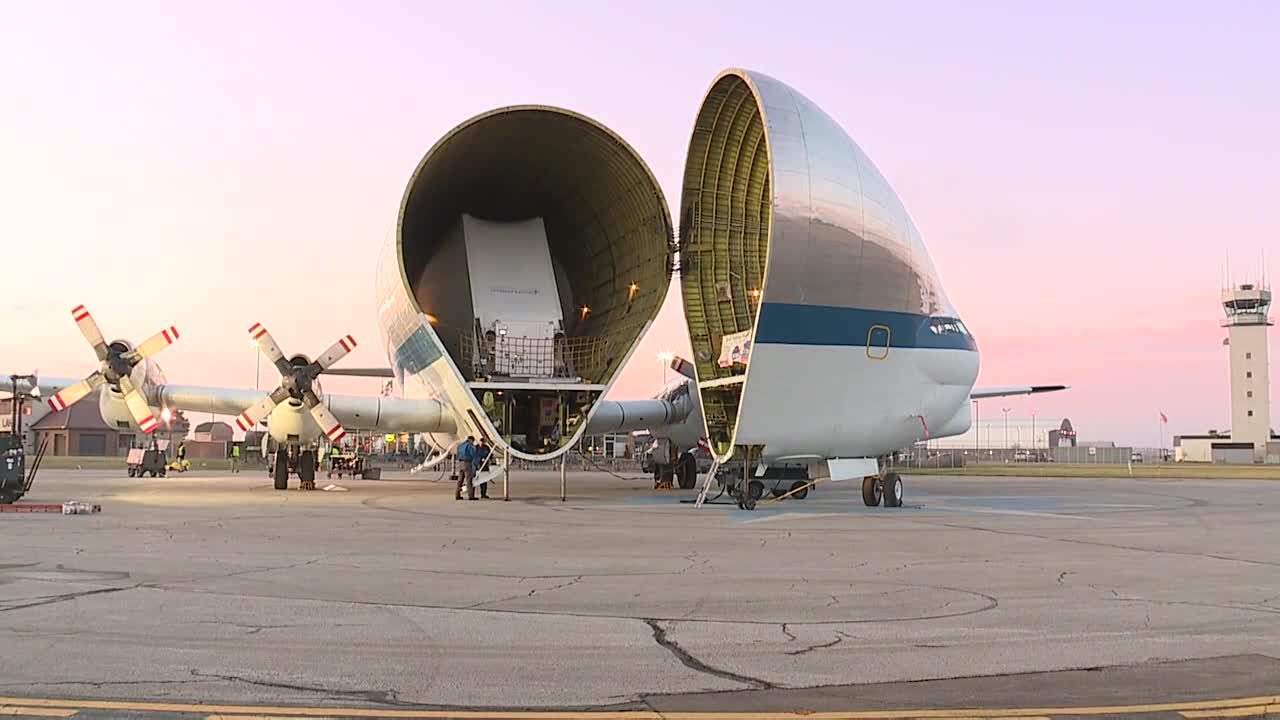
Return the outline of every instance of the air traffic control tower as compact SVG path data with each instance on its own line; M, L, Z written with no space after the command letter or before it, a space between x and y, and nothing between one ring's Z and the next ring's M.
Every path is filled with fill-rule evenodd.
M1268 327L1273 324L1268 315L1272 297L1271 291L1266 286L1245 283L1223 290L1221 297L1226 316L1220 325L1227 328L1230 353L1231 417L1231 441L1237 443L1251 443L1254 447L1255 462L1264 461L1271 435L1268 359Z

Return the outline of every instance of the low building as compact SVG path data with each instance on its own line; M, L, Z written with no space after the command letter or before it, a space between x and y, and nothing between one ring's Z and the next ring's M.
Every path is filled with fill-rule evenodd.
M1178 462L1193 462L1223 464L1254 464L1258 456L1256 443L1234 441L1230 434L1211 432L1203 435L1182 435L1174 437L1174 459ZM1266 444L1262 457L1267 464L1280 464L1280 436L1273 435L1272 440Z
M35 433L32 426L51 412L45 400L38 398L28 398L23 402L21 424L23 429L24 441L29 452L34 452L35 446ZM13 430L13 405L14 401L12 397L0 398L0 434L11 434ZM0 386L1 392L4 386Z
M199 442L209 442L224 443L231 442L234 437L234 432L230 425L224 422L207 422L198 424L193 431L193 440Z
M58 412L50 412L30 426L36 443L48 442L47 454L55 456L116 456L126 454L137 440L135 432L120 430L104 421L101 414L96 393Z

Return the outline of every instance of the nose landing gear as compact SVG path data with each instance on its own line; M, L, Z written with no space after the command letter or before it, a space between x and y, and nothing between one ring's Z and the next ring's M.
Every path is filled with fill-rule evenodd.
M317 466L317 456L314 449L303 449L298 445L280 446L275 452L271 468L274 490L287 490L290 471L298 474L301 490L315 490L315 477Z

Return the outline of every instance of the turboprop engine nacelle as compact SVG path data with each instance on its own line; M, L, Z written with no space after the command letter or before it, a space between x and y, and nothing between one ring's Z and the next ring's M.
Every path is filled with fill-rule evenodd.
M136 428L136 424L122 392L118 388L105 383L101 388L98 399L99 411L104 422L116 429L129 430ZM135 386L140 389L144 397L152 397L155 388L166 384L165 375L156 361L146 358L130 371L129 377ZM124 352L133 351L133 344L125 340L114 340L108 345Z
M380 322L391 365L407 396L430 396L447 403L456 416L458 434L484 437L524 459L546 459L563 453L586 428L586 422L655 317L667 293L673 250L673 226L661 189L647 166L622 139L598 122L570 111L540 105L497 109L462 123L434 144L411 177L402 202L397 237L385 248L379 273Z

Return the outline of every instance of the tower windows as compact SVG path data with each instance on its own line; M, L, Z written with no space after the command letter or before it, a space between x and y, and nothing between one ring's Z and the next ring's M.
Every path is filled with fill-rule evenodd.
M1249 417L1253 417L1253 410L1248 410L1247 412L1247 416Z
M1251 390L1246 393L1247 398L1252 398L1253 396L1253 390L1252 392Z
M1246 377L1247 379L1252 378L1252 371L1246 371Z
M1252 358L1252 353L1250 352L1246 352L1245 355L1245 359L1248 360Z

